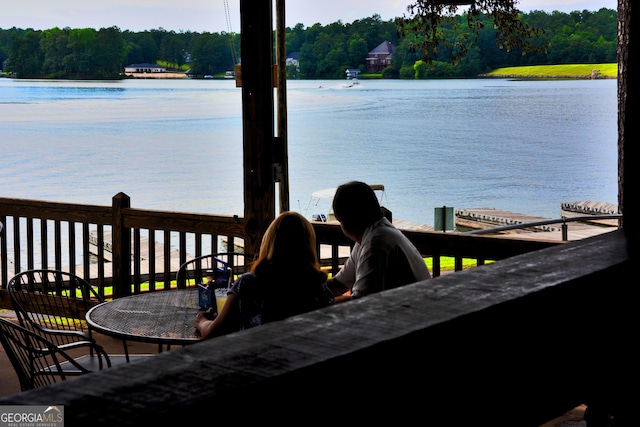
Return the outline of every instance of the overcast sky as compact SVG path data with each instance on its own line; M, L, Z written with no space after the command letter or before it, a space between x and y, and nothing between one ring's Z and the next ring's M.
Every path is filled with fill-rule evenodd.
M85 28L97 29L116 26L122 30L139 31L162 28L169 31L216 32L229 31L240 32L239 0L228 0L230 28L225 17L224 0L189 0L185 1L167 0L14 0L3 2L0 12L0 28L31 28L39 30L56 27ZM377 14L385 21L403 15L410 0L290 0L285 3L286 26L292 27L299 23L307 27L317 23L325 25L341 20L345 24ZM617 0L519 0L518 8L525 12L536 10L569 12L579 10L596 11L603 7L617 10Z

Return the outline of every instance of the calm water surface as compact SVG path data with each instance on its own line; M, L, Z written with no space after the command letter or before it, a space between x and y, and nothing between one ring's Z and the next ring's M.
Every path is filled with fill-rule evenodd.
M432 225L434 208L445 205L460 208L488 207L558 219L562 202L589 200L617 203L617 88L615 80L579 81L521 81L501 80L361 81L359 86L346 88L346 81L288 81L290 206L310 217L309 204L311 192L354 179L386 185L386 206L396 217ZM114 82L0 80L0 197L107 205L118 191L128 194L135 208L243 215L241 90L231 81L207 80L130 80Z

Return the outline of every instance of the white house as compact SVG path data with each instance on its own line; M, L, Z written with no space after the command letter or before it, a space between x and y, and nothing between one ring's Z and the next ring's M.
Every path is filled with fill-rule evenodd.
M166 68L157 64L143 63L141 64L131 64L125 67L125 73L162 73L167 71Z
M286 60L286 67L293 66L298 70L299 70L299 60L298 58L299 52L292 52L287 55Z

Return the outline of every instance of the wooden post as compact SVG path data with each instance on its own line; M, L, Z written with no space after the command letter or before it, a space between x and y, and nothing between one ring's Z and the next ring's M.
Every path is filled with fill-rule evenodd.
M258 247L263 233L275 216L274 139L274 119L273 32L273 6L271 0L259 2L240 0L241 32L242 94L243 132L244 187L245 245L245 252L255 253Z
M112 254L113 276L113 298L118 298L130 295L131 291L130 285L131 281L131 263L130 259L131 253L131 230L124 227L122 210L130 207L130 197L121 192L112 197L112 215L113 220L112 231Z
M621 226L630 241L630 249L634 254L638 254L638 225L639 221L637 203L630 202L635 196L636 192L635 166L638 160L638 143L632 141L637 141L637 126L632 125L633 121L626 121L627 117L631 117L632 105L638 86L633 76L636 62L632 60L637 47L631 36L632 9L630 0L618 0L618 42L617 46L618 68L618 200L619 211L624 215Z
M285 0L276 0L276 57L278 66L277 81L277 94L278 98L277 109L278 151L279 156L276 160L278 167L276 179L279 183L279 209L281 213L290 209L288 166L288 150L287 97L286 77L287 73L286 66L285 13Z

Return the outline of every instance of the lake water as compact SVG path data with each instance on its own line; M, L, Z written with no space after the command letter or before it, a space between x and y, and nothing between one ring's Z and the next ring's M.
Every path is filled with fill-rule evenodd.
M354 179L386 185L385 204L397 218L433 225L434 208L445 205L460 208L487 207L558 219L562 202L590 200L617 204L617 84L615 80L530 81L473 79L421 81L360 81L360 85L348 88L347 81L287 81L289 174L291 208L309 216L310 193ZM130 195L133 208L243 215L241 90L230 80L131 80L111 82L17 80L0 78L0 197L106 205L120 191Z

